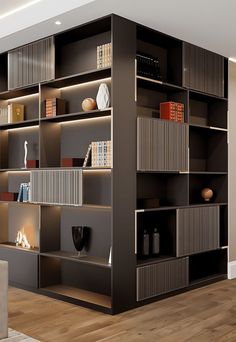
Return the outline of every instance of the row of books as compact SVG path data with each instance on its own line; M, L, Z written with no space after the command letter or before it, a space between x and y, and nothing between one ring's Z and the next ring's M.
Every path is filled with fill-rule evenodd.
M30 198L30 183L22 183L21 182L20 187L17 200L19 202L29 202Z
M97 46L97 69L108 67L110 67L112 63L112 54L111 43L106 43L108 44L105 44Z
M171 101L167 102L160 103L160 117L161 119L170 120L182 123L184 122L184 104Z
M91 153L92 151L91 158L91 166L94 167L111 167L111 142L110 140L108 141L102 141L92 142L91 145Z
M49 98L45 100L45 109L46 117L49 117L64 114L66 113L66 102L64 99L56 98Z
M11 123L19 122L24 121L24 105L22 104L13 103L9 104L5 107L1 107L0 110L0 123L1 125Z
M142 54L143 53L137 53L136 57L137 63L137 74L140 76L151 78L161 81L162 77L161 78L160 66L158 58L155 58L151 56Z
M35 203L40 203L64 205L69 205L82 206L82 170L33 170L30 174L30 202Z

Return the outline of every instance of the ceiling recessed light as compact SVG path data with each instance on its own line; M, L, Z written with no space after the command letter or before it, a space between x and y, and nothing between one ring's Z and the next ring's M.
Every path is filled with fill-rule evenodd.
M56 26L57 25L61 25L62 24L61 21L57 20L58 21L55 21Z
M236 58L235 57L231 57L230 56L229 61L236 63Z

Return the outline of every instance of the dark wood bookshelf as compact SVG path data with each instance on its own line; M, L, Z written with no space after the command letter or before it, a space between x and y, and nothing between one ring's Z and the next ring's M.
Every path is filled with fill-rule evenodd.
M83 196L82 205L64 205L60 203L0 201L0 259L9 261L10 283L65 301L108 313L116 314L167 296L225 278L227 272L228 218L228 148L227 144L228 122L227 59L191 44L113 14L32 43L37 50L41 42L46 53L35 56L32 61L20 58L22 47L0 54L0 101L3 108L13 100L24 105L25 121L0 125L0 182L1 192L18 193L20 184L30 181L30 172L37 170L73 170L83 178ZM84 160L90 142L111 140L112 150L112 167L60 167L64 158L76 158ZM82 111L82 103L85 98L95 99L101 82L106 83L110 94L110 106L103 110ZM160 106L161 102L175 102L184 104L184 123L160 119ZM90 242L80 257L76 254L71 231L71 226L88 226L91 230ZM155 227L160 235L160 254L155 256L150 252L147 258L143 256L142 241L145 229L151 237ZM27 225L27 216L33 222L27 233L38 248L30 250L15 246L13 242L17 231ZM112 42L112 56L110 66L97 69L97 47ZM138 53L159 62L158 75L140 69L137 60ZM60 99L64 101L56 116L46 117L46 99ZM24 168L24 140L28 140L28 160L38 160L39 168ZM204 202L201 196L201 190L206 187L212 188L214 195L210 202ZM112 264L107 262L112 249ZM156 199L154 205L144 199ZM209 237L203 241L202 236L207 232ZM12 65L20 66L13 73ZM43 55L47 56L50 66L45 61ZM188 237L190 233L195 237L194 241ZM56 53L50 54L49 45ZM220 69L214 69L216 60Z

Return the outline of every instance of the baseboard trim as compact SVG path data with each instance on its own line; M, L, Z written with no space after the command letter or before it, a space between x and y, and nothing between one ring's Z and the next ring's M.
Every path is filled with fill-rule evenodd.
M229 262L228 265L228 279L235 279L236 277L236 261L231 261L233 262Z

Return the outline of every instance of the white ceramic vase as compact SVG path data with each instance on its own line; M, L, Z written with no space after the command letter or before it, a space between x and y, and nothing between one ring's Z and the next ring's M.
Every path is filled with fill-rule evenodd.
M108 108L110 104L110 95L108 87L105 83L101 83L99 87L96 99L98 109L102 110Z

